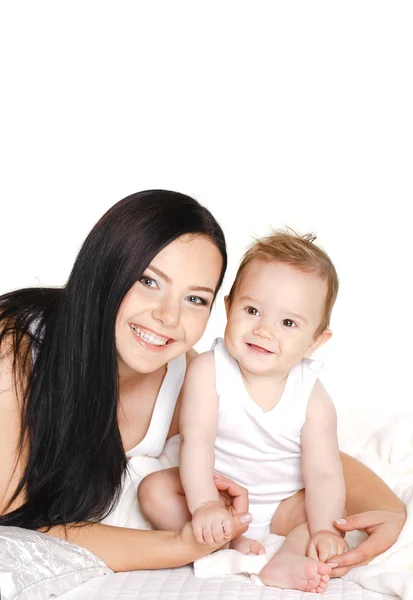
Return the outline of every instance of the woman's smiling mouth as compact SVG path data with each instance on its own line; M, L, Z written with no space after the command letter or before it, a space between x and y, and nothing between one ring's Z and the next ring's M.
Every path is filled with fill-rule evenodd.
M175 342L175 340L171 338L162 336L148 329L133 323L130 326L130 327L135 337L144 347L149 347L154 350L160 350L171 344Z

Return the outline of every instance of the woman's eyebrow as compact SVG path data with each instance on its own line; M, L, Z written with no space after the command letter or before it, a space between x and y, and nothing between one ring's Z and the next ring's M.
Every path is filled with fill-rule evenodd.
M157 268L152 265L149 265L148 268L150 270L160 277L167 281L166 282L171 284L172 283L172 279L166 274L164 272Z
M147 267L147 268L160 277L164 279L167 283L172 284L172 279L165 273L159 269L152 265L151 265ZM214 296L214 290L208 287L204 286L196 285L192 285L194 286L188 286L188 290L199 291L204 291L210 293Z

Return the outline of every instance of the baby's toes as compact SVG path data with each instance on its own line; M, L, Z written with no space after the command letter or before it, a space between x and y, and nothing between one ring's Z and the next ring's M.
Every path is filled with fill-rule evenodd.
M255 540L251 540L250 549L248 553L246 554L254 554L259 555L265 553L266 551L263 545L259 542Z
M328 583L328 581L326 582L322 580L321 580L317 588L317 593L322 593L326 590Z
M329 576L331 572L332 568L331 566L325 563L321 562L317 562L316 566L316 570L320 575L325 576Z

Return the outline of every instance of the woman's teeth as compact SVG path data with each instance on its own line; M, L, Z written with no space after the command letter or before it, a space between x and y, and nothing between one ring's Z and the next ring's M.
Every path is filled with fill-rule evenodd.
M141 330L140 328L133 325L131 325L131 328L137 336L146 342L154 345L161 346L166 345L168 338L166 339L149 332Z

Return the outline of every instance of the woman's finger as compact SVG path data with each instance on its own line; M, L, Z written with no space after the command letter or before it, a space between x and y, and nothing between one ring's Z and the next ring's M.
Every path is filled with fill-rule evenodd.
M232 521L232 527L233 525L232 534L232 538L236 538L246 532L252 520L252 515L249 513L244 513L233 516Z
M344 575L353 568L366 565L370 561L365 561L361 563L356 565L340 567L333 568L330 577L336 578L337 577L341 577ZM332 558L328 563L333 562L337 562L336 560Z
M367 563L379 553L376 549L376 542L373 535L354 549L339 555L337 555L331 558L331 562L336 562L339 568L346 566L351 567L358 566L362 563Z
M383 522L384 518L383 511L370 511L361 513L348 516L344 519L340 519L335 521L335 526L342 531L362 530L375 525L378 525Z
M231 503L234 514L243 513L248 512L248 494L247 490L238 484L231 480L221 475L214 474L214 481L216 488L220 491L226 492L231 498Z

